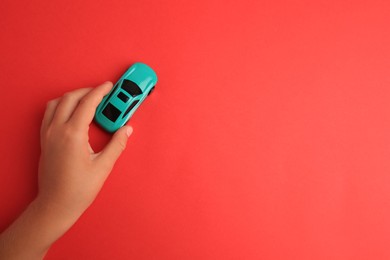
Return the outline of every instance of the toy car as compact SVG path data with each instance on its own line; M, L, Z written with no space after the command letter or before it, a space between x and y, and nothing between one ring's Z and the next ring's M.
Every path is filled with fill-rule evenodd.
M157 82L157 75L148 65L141 63L135 63L125 72L112 89L103 99L96 110L95 117L95 121L104 129L109 132L114 132L127 123L127 122L145 99L154 89Z

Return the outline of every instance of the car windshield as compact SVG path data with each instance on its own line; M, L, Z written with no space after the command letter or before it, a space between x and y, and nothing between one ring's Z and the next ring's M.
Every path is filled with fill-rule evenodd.
M133 97L137 96L143 93L142 92L142 91L137 84L132 81L124 79L121 86L122 89L127 92Z

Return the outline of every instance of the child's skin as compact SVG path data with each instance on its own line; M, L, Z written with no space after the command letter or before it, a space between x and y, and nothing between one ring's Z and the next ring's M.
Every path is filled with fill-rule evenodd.
M111 140L101 152L94 152L89 144L88 130L90 124L93 119L96 108L102 99L112 89L112 82L107 82L93 89L89 88L80 89L67 93L62 97L48 102L41 129L41 156L39 166L39 192L35 199L14 223L0 235L0 259L42 259L51 245L71 227L94 200L112 169L116 161L126 146L127 140L132 132L132 127L124 126L115 133Z

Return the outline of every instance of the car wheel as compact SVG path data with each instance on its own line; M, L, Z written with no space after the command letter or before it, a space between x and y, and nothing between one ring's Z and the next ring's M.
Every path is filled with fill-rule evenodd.
M150 90L148 94L148 97L154 90L155 86L153 86Z

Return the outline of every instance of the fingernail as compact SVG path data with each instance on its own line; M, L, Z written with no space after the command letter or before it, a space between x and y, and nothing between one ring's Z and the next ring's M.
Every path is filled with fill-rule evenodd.
M110 85L111 86L114 84L110 81L106 81L102 84L106 85Z
M132 127L127 127L126 133L128 137L130 136L133 131Z

